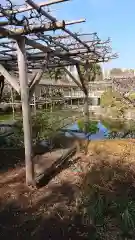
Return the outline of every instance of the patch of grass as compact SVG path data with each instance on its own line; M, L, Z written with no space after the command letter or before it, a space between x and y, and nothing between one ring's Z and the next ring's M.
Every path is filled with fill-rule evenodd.
M130 162L131 157L130 155L133 150L127 149L125 145L121 146L121 154L117 155L115 151L110 154L111 144L111 140L108 148L110 144L110 149L106 152L104 146L102 146L102 151L98 151L97 157L99 157L92 165L91 163L88 171L87 169L87 174L84 180L83 179L82 190L79 205L79 212L81 213L82 221L87 224L95 226L96 232L94 239L134 239L135 229L135 170L135 162ZM117 146L115 143L115 149ZM119 149L120 151L120 147L118 144Z

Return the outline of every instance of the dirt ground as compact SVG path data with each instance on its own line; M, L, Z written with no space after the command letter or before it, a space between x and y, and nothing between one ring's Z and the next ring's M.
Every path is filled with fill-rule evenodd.
M44 239L93 239L87 237L92 235L93 230L92 226L84 224L80 219L78 214L76 211L77 202L80 196L80 193L82 189L85 178L89 169L95 165L99 166L101 162L107 164L121 166L122 169L128 167L134 172L135 166L135 140L108 140L110 141L91 142L89 146L89 151L86 157L83 153L77 154L68 160L61 168L57 170L43 186L37 189L30 190L25 184L24 151L8 150L1 149L0 152L0 238L1 240L9 238L15 240L17 239L22 240L31 239L35 240ZM48 161L50 166L53 161L50 153L49 153L36 156L35 161L42 159L42 163ZM132 181L132 187L135 188L135 183L133 178ZM98 181L94 179L95 175L92 180L93 184ZM114 237L110 238L105 239L118 239Z

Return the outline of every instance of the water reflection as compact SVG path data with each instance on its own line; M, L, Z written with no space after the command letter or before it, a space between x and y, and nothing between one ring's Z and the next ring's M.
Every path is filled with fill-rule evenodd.
M79 131L79 129L78 125L79 124L75 123L71 125L66 128L67 132L66 130L65 134L67 137L71 137L74 136L78 138L85 139L94 140L103 139L107 138L109 134L109 130L99 121L97 125L98 129L98 131L94 134L89 134L91 133L86 134L82 132L81 133L79 132L79 133L75 131Z
M124 138L135 138L135 122L133 121L123 122L125 121L112 120L112 122L109 118L108 120L101 120L97 122L98 131L94 134L89 134L91 133L86 134L83 132L81 132L77 123L75 123L69 126L65 129L62 130L65 132L65 136L70 137L76 137L81 139L98 140L105 139Z

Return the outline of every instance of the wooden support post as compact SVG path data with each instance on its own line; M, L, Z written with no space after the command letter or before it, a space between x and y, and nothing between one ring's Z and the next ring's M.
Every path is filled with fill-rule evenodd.
M24 136L25 154L26 174L26 184L29 185L34 185L34 168L32 158L33 157L32 150L32 140L31 121L31 116L29 100L29 94L28 79L27 70L26 59L25 42L25 38L22 37L17 40L17 46L18 60L19 78L20 82L21 100L22 104L23 124Z
M86 135L88 131L89 117L89 102L88 95L85 95L84 100L84 117L85 131Z
M45 89L45 110L46 110L46 113L48 111L48 104L47 105L48 97L47 97L47 92L49 93L49 89L47 89L47 87L43 89ZM48 91L47 91L48 90Z
M47 97L45 97L45 107L46 113L48 109L47 98Z
M72 88L70 88L71 101L71 109L73 104L72 99Z
M36 96L35 91L33 95L34 99L34 113L36 116Z
M50 100L51 98L51 103L49 104L51 104L50 108L51 114L52 112L52 98L53 92L52 91L52 87L50 87L50 93L51 97Z
M53 109L52 104L53 104L51 99L51 105L50 110L52 114Z
M78 98L78 108L80 106L79 97Z
M11 98L12 108L13 120L15 120L15 112L14 101L13 90L13 89L12 86L10 92L11 90Z

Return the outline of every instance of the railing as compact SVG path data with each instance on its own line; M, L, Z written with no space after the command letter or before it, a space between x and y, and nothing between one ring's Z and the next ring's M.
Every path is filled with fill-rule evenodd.
M85 96L83 92L79 91L80 92L71 92L73 93L69 92L64 95L65 98L84 98ZM89 97L99 97L100 98L104 91L92 91L89 93Z

